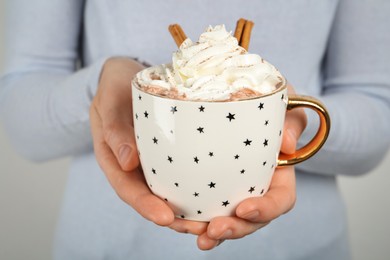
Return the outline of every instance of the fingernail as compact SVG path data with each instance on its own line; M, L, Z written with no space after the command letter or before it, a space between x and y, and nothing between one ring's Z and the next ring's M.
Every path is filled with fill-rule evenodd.
M259 215L259 211L255 210L256 211L252 211L242 216L244 217L241 217L250 221L256 221Z
M216 246L217 247L222 244L222 243L226 240L222 239L220 240L219 240Z
M221 240L230 238L232 236L233 232L231 229L227 229L219 238L220 240L221 238Z
M121 146L119 150L119 161L122 166L124 166L125 165L127 161L130 156L132 150L130 146L125 144Z

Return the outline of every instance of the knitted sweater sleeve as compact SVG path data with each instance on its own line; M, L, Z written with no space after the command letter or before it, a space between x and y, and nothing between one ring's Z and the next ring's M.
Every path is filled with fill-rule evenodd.
M104 59L82 69L76 70L76 65L80 57L80 38L82 29L83 11L83 0L43 0L39 1L19 0L8 0L6 7L6 58L5 71L0 80L0 113L3 125L17 151L29 159L39 161L82 153L92 149L92 143L89 125L89 107L95 91Z
M388 150L390 141L390 36L387 27L390 23L390 2L383 0L368 1L352 0L341 0L338 9L330 35L323 68L323 89L319 97L328 108L332 119L332 128L328 141L320 152L311 159L297 167L307 172L334 175L334 174L357 175L365 173L377 166ZM310 114L307 130L300 143L306 143L316 130L317 126L314 115Z

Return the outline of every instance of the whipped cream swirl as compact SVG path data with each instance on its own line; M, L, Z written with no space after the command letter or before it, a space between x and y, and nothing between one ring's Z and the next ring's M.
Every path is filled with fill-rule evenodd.
M136 79L140 86L147 86L161 88L167 91L173 91L183 98L189 100L220 101L229 100L233 94L245 90L249 90L253 92L258 96L270 93L275 90L278 86L284 84L285 80L278 70L258 55L249 53L243 48L239 46L236 38L232 36L231 32L227 32L224 25L219 25L214 27L209 26L204 33L201 34L198 41L194 42L187 38L181 45L178 51L173 54L172 60L172 64L168 64L151 67L137 74Z

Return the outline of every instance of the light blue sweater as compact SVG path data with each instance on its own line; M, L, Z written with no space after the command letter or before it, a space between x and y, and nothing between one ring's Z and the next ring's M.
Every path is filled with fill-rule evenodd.
M283 1L253 0L244 1L230 0L167 0L163 1L97 0L90 1L74 0L7 0L6 70L0 81L0 110L4 125L17 150L26 157L36 161L42 161L65 156L73 157L56 236L54 255L55 259L269 259L349 259L345 218L345 209L337 187L336 175L356 175L366 173L379 163L390 144L390 35L387 30L390 23L390 0L330 0L326 1L300 0ZM227 241L212 251L204 252L196 248L195 237L178 233L146 221L116 196L96 162L93 152L88 113L90 103L95 93L102 65L107 57L120 55L134 57L152 64L168 63L176 47L167 30L169 23L180 23L189 37L195 40L207 25L226 24L227 29L234 30L235 23L240 16L255 22L249 51L259 54L278 68L296 89L298 93L315 96L323 101L328 108L332 119L332 128L328 142L316 156L297 167L297 202L295 208L256 233L235 241ZM314 115L309 114L309 124L301 143L307 142L318 126ZM82 69L76 70L78 59L82 60Z

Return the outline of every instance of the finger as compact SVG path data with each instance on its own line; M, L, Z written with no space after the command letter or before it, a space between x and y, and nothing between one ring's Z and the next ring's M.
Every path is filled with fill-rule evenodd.
M206 232L208 224L207 222L191 221L177 218L176 217L174 221L170 226L169 224L169 228L181 233L189 233L195 235L199 235L205 232Z
M207 234L209 238L218 240L225 239L234 239L241 238L265 226L272 220L289 211L293 206L295 202L295 176L293 167L287 167L276 170L268 192L262 197L250 198L240 203L236 210L237 217L219 217L212 220L209 224Z
M204 250L210 250L221 244L223 241L224 240L213 239L209 237L208 237L207 233L202 233L204 234L199 235L197 239L197 244L199 249Z
M295 173L293 167L284 167L282 168L278 168L275 172L268 192L262 197L255 197L244 200L243 202L239 204L236 210L236 215L239 217L255 223L265 223L269 222L292 209L295 203L296 198L295 181Z
M267 225L268 222L261 223L257 223L251 222L241 218L235 217L217 217L212 219L208 227L207 231L207 235L210 239L219 240L232 239L236 239L244 237L247 235L251 234L261 228Z
M136 149L133 126L132 109L132 101L131 80L134 74L143 68L141 64L127 59L116 59L109 59L103 67L102 76L99 85L98 92L93 102L93 105L101 118L104 136L106 142L114 154L121 166L123 170L128 171L134 169L138 166L139 161Z
M171 224L174 220L174 216L172 211L164 201L152 194L147 186L143 175L139 167L131 172L126 172L122 170L111 150L105 142L101 125L100 119L92 109L90 116L91 120L91 127L93 134L94 148L96 157L99 164L111 185L121 199L132 207L145 218L159 225L166 226Z
M109 147L115 156L121 167L125 171L130 171L136 168L139 164L139 159L137 151L135 140L134 128L130 125L129 121L122 120L118 115L110 118L109 122L103 123L104 139L106 143Z
M287 111L284 126L284 133L282 139L281 152L288 154L293 154L296 150L297 141L304 130L306 126L306 116L303 109L293 109L295 110Z
M284 127L284 134L282 139L281 152L288 154L293 154L296 150L297 141L304 130L306 126L307 122L307 118L305 113L303 109L294 109L287 112L286 115ZM295 95L295 91L291 84L287 84L288 95Z
M134 169L138 166L139 162L138 156L136 150L136 146L135 142L132 116L131 95L123 95L123 92L125 93L130 92L130 86L126 87L126 91L122 91L120 92L117 90L125 87L119 86L108 93L103 93L100 95L106 95L104 99L97 100L92 103L101 119L104 139L114 154L123 170L128 171Z

